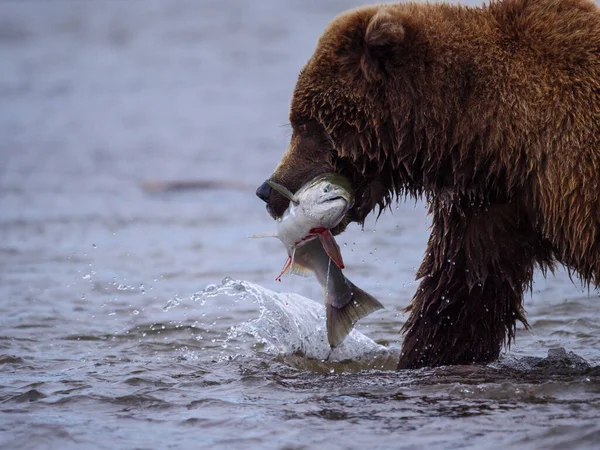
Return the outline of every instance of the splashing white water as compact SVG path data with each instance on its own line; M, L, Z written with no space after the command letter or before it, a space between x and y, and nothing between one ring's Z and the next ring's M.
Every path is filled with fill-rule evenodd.
M246 281L238 281L225 278L221 285L211 285L191 297L202 305L209 298L219 296L235 297L246 304L248 300L259 305L259 317L230 328L227 340L234 340L242 335L250 335L259 343L265 345L261 351L278 356L300 354L309 359L336 361L348 361L371 360L377 357L388 356L391 351L356 330L352 331L340 346L331 351L327 340L325 308L323 304L292 293L278 293ZM178 305L180 301L171 301L164 309L170 309Z

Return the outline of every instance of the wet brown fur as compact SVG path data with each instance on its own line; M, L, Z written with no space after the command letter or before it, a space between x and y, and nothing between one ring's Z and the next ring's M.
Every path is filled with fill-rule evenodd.
M416 276L422 280L410 306L399 368L488 362L497 358L503 343L511 343L517 319L526 324L523 308L523 292L530 286L535 266L551 270L557 260L588 285L600 285L600 11L588 0L507 0L481 8L415 3L365 7L340 15L327 28L299 77L292 101L290 118L294 131L290 146L271 178L295 190L317 173L334 170L347 174L355 187L358 201L349 218L360 223L373 208L385 209L396 196L424 197L429 203L433 223L425 257ZM280 215L288 204L274 193L269 202L273 215Z

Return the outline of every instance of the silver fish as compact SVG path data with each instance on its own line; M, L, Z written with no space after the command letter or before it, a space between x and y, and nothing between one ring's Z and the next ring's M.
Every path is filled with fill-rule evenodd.
M354 200L353 192L347 179L338 174L330 173L315 177L293 194L287 188L271 181L267 181L272 187L290 200L290 205L278 221L277 237L285 244L289 257L278 279L284 274L292 262L296 247L306 241L316 238L320 240L326 252L340 268L345 268L340 250L330 230L338 225L348 210L352 207Z
M372 296L356 286L346 278L341 270L344 266L339 248L330 230L340 222L353 203L354 197L348 181L338 174L327 174L314 178L293 195L284 187L274 183L269 184L290 200L290 205L278 223L277 237L285 244L289 257L278 279L285 273L293 273L304 276L315 275L324 290L326 302L326 324L329 344L332 349L338 346L350 332L357 321L375 311L383 308L382 304Z

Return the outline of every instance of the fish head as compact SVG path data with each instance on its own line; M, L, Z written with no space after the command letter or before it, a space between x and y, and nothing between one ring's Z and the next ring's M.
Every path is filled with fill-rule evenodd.
M306 216L310 217L323 228L331 229L338 225L348 211L354 205L354 195L349 182L346 178L338 174L332 173L327 173L316 177L300 189L295 195Z

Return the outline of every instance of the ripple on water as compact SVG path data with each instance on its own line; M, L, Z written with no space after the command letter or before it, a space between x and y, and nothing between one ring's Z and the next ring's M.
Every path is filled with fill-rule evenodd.
M39 412L58 411L71 422L92 410L121 423L136 423L148 434L179 427L180 433L203 429L203 446L248 446L247 436L264 447L275 435L282 446L300 442L319 447L334 439L343 447L368 444L376 435L379 448L397 445L397 435L409 436L413 447L445 448L448 443L468 439L474 447L487 444L495 432L509 445L527 445L533 432L541 442L551 442L551 435L542 431L541 427L560 426L560 442L566 442L565 434L583 446L597 436L595 429L576 427L577 420L589 423L597 418L600 407L600 369L574 353L559 348L551 350L546 357L508 357L488 366L458 366L395 372L398 350L380 345L356 330L329 356L323 304L294 294L277 293L250 282L225 279L222 283L168 303L162 321L142 322L115 335L68 335L60 341L71 353L79 346L93 345L96 352L70 364L31 359L26 363L45 368L44 382L30 382L40 374L21 372L18 379L11 374L13 388L1 397L2 412ZM21 367L25 359L4 354L4 367ZM218 311L223 315L199 320L204 310ZM321 433L299 436L298 429L317 428ZM233 429L245 439L229 438ZM469 426L457 429L456 421Z
M428 235L425 203L399 205L364 233L352 226L340 237L351 278L384 301L387 309L365 318L341 347L329 356L321 294L317 283L291 278L274 289L301 290L308 298L266 290L258 284L229 280L197 290L227 274L265 284L282 261L283 249L277 240L248 240L246 236L275 226L250 188L268 175L290 137L281 128L297 74L313 50L315 41L334 14L364 2L356 0L225 1L181 2L150 0L142 2L94 2L0 1L0 38L3 55L1 94L5 114L0 114L0 128L6 131L0 141L0 312L0 449L207 448L211 449L390 448L596 448L600 435L599 313L597 295L573 287L567 275L537 280L526 302L532 332L521 329L509 357L495 364L393 372L399 354L401 314L418 285L414 279ZM188 178L237 188L152 194L140 189L139 180L179 180ZM545 355L553 347L566 347L566 355ZM569 351L585 357L583 365Z

